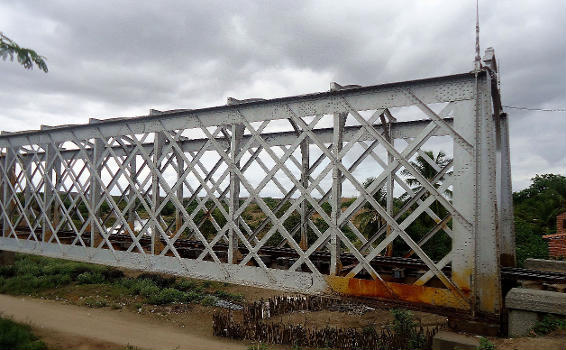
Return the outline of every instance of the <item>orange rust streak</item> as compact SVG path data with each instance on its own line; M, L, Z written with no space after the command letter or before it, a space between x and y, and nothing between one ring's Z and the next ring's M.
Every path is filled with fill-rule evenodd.
M388 288L394 293L398 300L414 303L448 307L468 310L470 307L469 303L447 289L413 285L391 282L385 282L385 285L378 281L367 280L334 276L328 276L327 281L331 288L336 292L347 295L365 297L387 299L391 299ZM467 297L469 296L469 291L463 289L462 293Z

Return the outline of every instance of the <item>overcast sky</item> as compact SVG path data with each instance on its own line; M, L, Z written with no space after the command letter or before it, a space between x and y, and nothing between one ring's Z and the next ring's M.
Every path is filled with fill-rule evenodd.
M48 58L49 73L24 70L19 64L0 61L0 129L11 131L38 128L40 124L84 123L88 118L145 115L149 109L195 108L224 104L227 96L271 98L327 90L331 81L347 84L370 85L466 72L473 69L475 1L291 1L16 1L0 0L0 30L22 46L32 48ZM480 1L481 35L482 50L493 45L501 70L503 101L504 105L566 109L566 2L557 0L510 1ZM566 113L534 112L509 109L514 191L524 188L536 173L566 173Z

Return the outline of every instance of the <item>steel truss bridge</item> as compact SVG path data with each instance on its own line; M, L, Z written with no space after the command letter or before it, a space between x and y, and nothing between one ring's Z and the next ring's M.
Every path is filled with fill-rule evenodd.
M151 111L148 116L94 120L84 125L43 126L41 130L4 133L0 136L1 227L0 249L5 250L305 293L340 294L457 310L463 314L499 317L502 311L502 277L513 274L515 258L508 125L500 100L498 74L493 49L487 49L482 69L458 75L364 87L332 85L328 92L267 100L229 100L227 105L193 110ZM438 234L449 243L443 256L432 256ZM432 223L426 232L415 235L414 225L420 220ZM444 163L432 158L429 148L446 152ZM359 222L362 216L377 224L372 232ZM422 173L419 162L434 170L433 175Z

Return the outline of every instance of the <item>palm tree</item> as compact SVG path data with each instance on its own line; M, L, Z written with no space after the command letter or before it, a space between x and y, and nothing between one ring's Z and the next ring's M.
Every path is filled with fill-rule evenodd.
M385 224L385 220L381 217L375 208L367 201L364 206L362 211L357 215L356 219L363 235L367 237L376 232ZM382 187L374 193L373 197L383 208L386 204L386 192ZM363 184L364 188L368 188L375 180L374 176L365 180Z
M416 161L411 161L410 164L429 181L433 179L439 172L422 156L420 154L416 159ZM443 151L439 151L435 156L434 151L423 151L427 156L435 162L441 169L447 166L451 161ZM409 186L416 192L420 191L422 187L421 183L415 178L411 172L404 168L401 172L402 175L407 176L406 181ZM452 192L446 189L445 194L451 196ZM432 185L437 188L441 185L438 183L433 183ZM449 176L452 172L447 172ZM408 194L404 194L405 197Z

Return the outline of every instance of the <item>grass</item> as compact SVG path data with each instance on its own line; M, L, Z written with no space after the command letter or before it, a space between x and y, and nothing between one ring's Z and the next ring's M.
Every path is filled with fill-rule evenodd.
M143 273L134 278L125 276L120 270L110 267L21 254L17 254L13 265L0 266L0 293L16 295L28 295L55 298L71 299L72 302L94 308L109 307L116 309L129 305L139 309L143 304L164 305L175 303L199 303L205 306L214 306L217 299L223 299L235 302L243 301L243 296L226 291L227 284L215 282L178 278L151 273Z
M42 350L47 349L46 344L40 340L31 332L31 328L27 325L24 325L5 318L0 318L0 349L7 349L18 350L22 349L31 350Z

